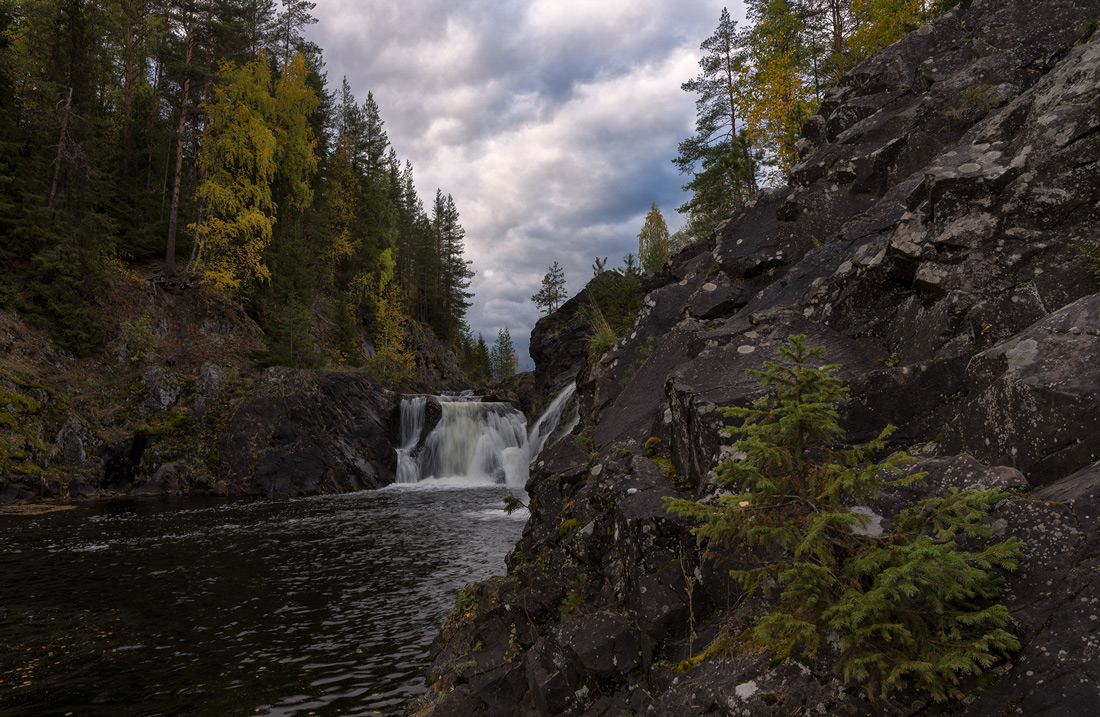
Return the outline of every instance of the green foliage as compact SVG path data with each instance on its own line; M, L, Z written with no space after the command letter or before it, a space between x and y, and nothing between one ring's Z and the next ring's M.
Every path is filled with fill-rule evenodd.
M638 234L639 244L638 258L643 270L654 272L660 271L665 262L670 258L670 241L668 228L655 201L646 217L642 231Z
M954 120L971 119L985 114L999 104L1000 98L995 89L988 85L972 85L963 90L958 101L954 105L943 110L944 117Z
M717 482L728 491L711 504L679 499L667 500L671 511L698 523L694 531L701 543L738 548L747 566L730 573L750 594L763 586L778 586L774 607L754 624L753 635L781 658L803 651L811 654L824 647L830 633L840 638L838 667L846 680L866 682L870 693L913 685L940 700L962 697L958 682L963 674L980 675L1020 646L1006 628L1011 621L1005 606L987 604L1001 593L1001 581L992 570L1015 568L1023 545L1015 537L993 544L986 520L992 507L1006 496L998 491L950 491L915 503L899 513L894 531L877 535L867 527L866 516L850 506L871 504L885 485L908 485L924 475L899 477L910 456L898 452L877 463L872 458L883 450L893 427L888 427L874 440L862 446L838 447L845 439L834 407L848 392L833 375L837 364L819 366L825 347L807 348L805 336L793 336L779 350L780 362L765 362L765 371L751 370L772 393L751 406L724 409L741 424L729 431L737 437L733 455L719 466ZM961 537L985 547L965 551L956 542Z
M470 583L465 585L456 600L455 604L449 612L448 616L464 621L473 617L477 612L479 608L479 601L478 597L479 583Z
M565 290L565 280L564 271L556 260L543 278L541 288L531 299L539 309L548 315L554 312L567 297Z
M641 288L640 268L633 254L628 254L624 259L623 267L610 270L606 268L606 259L597 258L593 266L594 277L586 287L590 305L581 309L582 316L588 321L590 328L588 347L589 362L594 362L632 327L641 308L643 299Z
M717 223L729 217L757 188L756 178L760 156L752 147L747 133L737 124L745 113L735 89L744 70L743 37L738 33L736 24L724 7L716 31L699 46L705 54L699 61L700 75L682 85L683 90L697 95L695 133L678 145L679 154L673 161L682 174L690 174L691 180L682 188L692 193L691 198L677 210L690 215L687 233L696 238L709 234Z
M514 495L510 494L503 497L504 509L505 513L509 515L520 509L525 508L523 501Z
M563 622L575 614L579 609L584 599L584 594L587 577L586 573L579 573L577 577L571 580L567 584L567 591L558 609L559 615L559 619Z
M129 355L129 360L133 363L139 363L154 358L159 348L159 342L154 331L152 319L148 313L144 313L134 322L123 322L120 326L123 341Z
M309 1L242 3L42 2L14 0L0 10L0 303L14 306L31 321L50 330L53 343L83 356L102 344L110 331L102 304L121 260L145 262L164 256L167 275L190 254L184 273L234 293L263 328L268 347L260 361L298 365L360 362L359 335L377 330L380 288L394 280L403 294L405 315L426 322L444 340L455 341L469 302L470 263L463 259L462 232L454 202L442 191L428 214L412 183L412 169L391 148L373 96L358 106L346 81L335 95L327 89L320 50L301 35L312 21Z
M490 350L489 355L492 376L494 380L500 381L513 375L519 370L518 360L510 334L507 328L500 328L498 332L497 339Z
M1091 18L1078 27L1077 34L1077 39L1073 46L1080 46L1090 41L1100 26L1100 18Z
M1076 245L1078 250L1087 257L1090 270L1093 274L1098 282L1100 282L1100 247L1082 242Z
M587 345L588 362L592 365L618 341L619 335L611 326L604 314L597 305L593 304L588 307L582 307L581 313L590 325L590 332Z

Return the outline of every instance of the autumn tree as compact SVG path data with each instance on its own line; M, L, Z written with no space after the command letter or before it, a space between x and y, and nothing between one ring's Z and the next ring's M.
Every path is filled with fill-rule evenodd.
M531 299L539 310L544 312L548 315L553 313L567 297L565 289L566 284L564 272L556 260L543 277L540 291L533 295Z
M270 74L267 58L261 54L257 59L238 67L228 63L222 65L214 92L214 99L206 108L211 126L199 163L207 179L196 192L207 206L207 215L195 228L198 250L195 262L204 282L237 292L269 279L270 273L264 261L264 250L271 238L275 220L271 186L276 170L277 139L270 126L275 110L273 98L269 92Z
M944 3L927 0L849 0L853 27L851 34L846 38L845 46L854 63L891 44L929 20L943 10Z
M808 82L809 72L806 27L803 6L793 0L748 0L748 15L753 24L746 34L745 74L737 87L749 136L754 144L764 151L767 176L773 182L783 182L798 159L796 143L804 123L816 110L816 102Z
M415 369L415 360L405 341L405 331L406 319L403 307L400 288L396 282L390 280L381 289L381 293L377 301L378 309L375 336L375 353L368 364L374 374L384 381L395 381L407 377Z
M646 217L644 225L638 236L639 242L638 258L644 271L659 271L670 256L669 230L655 201Z

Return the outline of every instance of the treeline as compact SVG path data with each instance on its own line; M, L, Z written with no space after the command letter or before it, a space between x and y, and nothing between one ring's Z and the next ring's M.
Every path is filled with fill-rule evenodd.
M385 373L400 374L411 360L399 337L406 316L427 324L440 338L456 344L469 339L465 321L472 271L463 256L464 233L453 198L439 190L427 209L415 190L411 163L398 159L371 93L360 104L345 79L334 92L328 86L321 49L303 38L315 3L301 0L175 0L1 0L0 5L0 269L0 301L50 326L58 343L81 355L102 344L109 328L95 305L114 276L128 263L162 262L164 279L177 276L239 299L264 330L269 350L265 362L298 365L364 361L362 335L390 354L376 361Z
M681 87L697 96L696 134L681 142L675 164L692 179L684 187L693 196L677 210L688 215L687 233L696 238L706 235L764 183L782 183L798 160L797 142L804 122L815 113L824 94L853 65L957 4L958 0L745 0L749 25L740 30L724 8L714 34L701 44L700 74Z

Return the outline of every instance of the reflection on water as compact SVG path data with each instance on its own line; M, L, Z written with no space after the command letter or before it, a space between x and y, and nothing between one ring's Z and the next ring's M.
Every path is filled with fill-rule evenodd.
M527 514L506 515L500 506L507 489L451 480L348 495L277 501L129 500L80 505L76 510L37 515L0 515L0 713L7 715L194 715L401 714L407 698L423 692L427 652L437 625L464 583L503 572L503 556L518 538Z

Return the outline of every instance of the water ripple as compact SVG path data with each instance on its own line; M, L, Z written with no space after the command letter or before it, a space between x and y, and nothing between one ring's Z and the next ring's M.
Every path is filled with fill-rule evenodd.
M0 517L0 651L0 713L17 717L43 714L136 715L218 714L222 715L401 714L405 702L425 689L422 673L435 629L464 583L502 572L504 555L518 537L526 514L503 512L504 487L445 479L421 485L356 494L279 501L127 500L88 504L69 511L41 515Z

